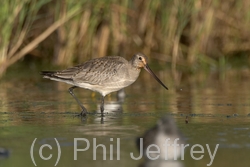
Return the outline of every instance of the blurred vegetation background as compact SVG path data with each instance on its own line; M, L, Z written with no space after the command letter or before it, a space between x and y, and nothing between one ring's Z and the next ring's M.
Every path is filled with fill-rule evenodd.
M38 57L40 61L47 61L57 65L68 66L83 62L88 59L108 55L117 55L122 56L128 59L136 52L142 52L150 57L163 62L171 64L172 71L181 66L191 71L198 70L203 67L214 68L224 65L230 60L237 61L242 60L240 65L250 66L250 0L244 0L138 0L134 1L130 0L80 0L76 1L66 0L0 0L0 75L4 74L9 67L26 56Z

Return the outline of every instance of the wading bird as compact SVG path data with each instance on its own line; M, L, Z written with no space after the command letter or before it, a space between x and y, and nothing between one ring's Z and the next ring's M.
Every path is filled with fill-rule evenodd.
M99 92L102 96L100 109L102 114L104 110L104 97L109 93L117 91L126 87L130 85L136 81L139 75L142 67L148 72L166 89L168 89L153 72L148 65L147 61L147 57L141 53L136 53L130 61L118 56L109 56L98 58L92 59L80 65L75 66L61 71L42 71L41 74L45 78L61 82L64 82L74 86L69 88L69 92L78 103L82 109L81 116L85 116L88 113L86 108L82 104L76 97L73 92L74 89L79 87L82 88L89 89L93 91Z

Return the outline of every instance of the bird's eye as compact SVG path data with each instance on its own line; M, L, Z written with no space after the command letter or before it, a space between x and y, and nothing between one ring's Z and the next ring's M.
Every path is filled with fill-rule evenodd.
M139 60L142 60L141 56L140 58L139 56Z

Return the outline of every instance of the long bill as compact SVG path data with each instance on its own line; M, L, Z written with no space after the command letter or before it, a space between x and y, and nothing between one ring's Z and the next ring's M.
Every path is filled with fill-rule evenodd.
M166 89L168 90L168 89L162 82L153 72L148 65L147 63L144 67L145 70L151 74L154 78L155 79Z

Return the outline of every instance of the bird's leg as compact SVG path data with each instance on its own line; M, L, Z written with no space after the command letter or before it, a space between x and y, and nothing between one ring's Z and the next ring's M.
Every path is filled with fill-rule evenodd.
M102 96L101 101L101 107L100 105L101 114L103 117L104 107L104 97L106 96Z
M81 113L78 115L82 116L86 116L87 112L88 114L87 110L82 104L76 97L73 92L73 89L77 88L77 86L74 86L69 88L69 92L72 96L77 102L80 106L82 109Z

